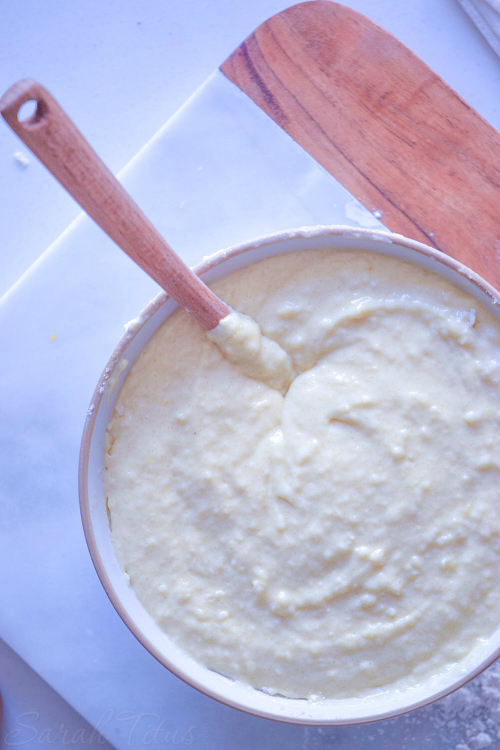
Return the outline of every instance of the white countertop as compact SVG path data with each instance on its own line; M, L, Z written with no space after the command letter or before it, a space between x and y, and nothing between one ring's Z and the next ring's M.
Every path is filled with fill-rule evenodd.
M150 0L147 4L129 0L90 0L80 4L54 0L4 0L0 6L0 28L4 31L0 48L0 93L18 78L34 76L54 93L113 171L119 171L237 45L265 18L291 4L277 0L238 0ZM392 31L464 97L485 118L500 130L500 62L454 0L416 0L412 3L402 3L397 0L358 0L347 3ZM16 151L27 153L7 127L0 127L0 204L2 208L3 252L0 261L0 297L21 275L79 212L76 206L33 158L25 169L12 157ZM23 747L39 747L43 729L58 729L62 723L74 732L79 727L88 730L85 722L9 650L0 647L0 686L5 702L4 733L15 731L17 718L26 712L37 711L37 733L24 729L24 735L10 735L10 745L24 741ZM63 734L50 746L65 747Z

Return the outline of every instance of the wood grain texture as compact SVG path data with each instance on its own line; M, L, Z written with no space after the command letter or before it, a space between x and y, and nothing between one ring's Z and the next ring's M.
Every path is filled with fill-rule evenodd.
M328 0L317 0L293 6L262 24L221 66L222 72L241 89L370 210L381 210L383 223L393 231L430 244L472 268L500 289L500 135L415 55L388 32L355 11Z
M14 131L88 214L120 248L159 284L207 330L213 329L229 312L228 306L214 294L176 254L101 160L54 98L43 86L31 79L25 79L12 86L0 100L0 113ZM34 114L26 120L18 121L20 107L27 101L37 102Z

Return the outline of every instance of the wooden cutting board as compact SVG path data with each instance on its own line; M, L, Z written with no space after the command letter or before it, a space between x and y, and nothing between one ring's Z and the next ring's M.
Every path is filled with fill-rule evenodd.
M371 211L382 211L382 221L390 230L430 244L472 268L500 289L500 135L424 63L392 35L362 15L342 5L326 0L316 0L294 6L269 19L247 38L221 66L221 71L230 79Z

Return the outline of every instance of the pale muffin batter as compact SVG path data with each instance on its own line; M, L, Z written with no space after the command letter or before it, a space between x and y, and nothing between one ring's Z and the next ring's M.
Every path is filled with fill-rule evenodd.
M139 599L172 640L209 668L253 686L292 697L337 698L368 695L376 689L408 689L448 669L494 632L500 622L500 599L497 588L500 557L500 323L474 299L440 277L406 262L362 251L312 250L265 259L217 283L213 288L230 306L251 316L291 357L296 375L287 392L283 381L270 386L242 373L186 314L178 311L154 336L135 364L121 390L108 431L104 482L116 553Z

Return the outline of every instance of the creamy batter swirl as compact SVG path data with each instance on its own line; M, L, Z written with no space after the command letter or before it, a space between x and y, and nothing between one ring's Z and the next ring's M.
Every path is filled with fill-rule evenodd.
M256 319L263 333L290 354L296 375L288 390L247 377L183 312L177 312L155 335L136 362L120 392L108 430L105 481L115 551L141 603L176 643L211 669L261 689L293 697L341 698L411 688L450 668L496 629L500 620L500 598L496 589L500 565L500 325L486 309L448 281L410 263L362 251L313 250L274 256L235 273L213 286L232 307Z

